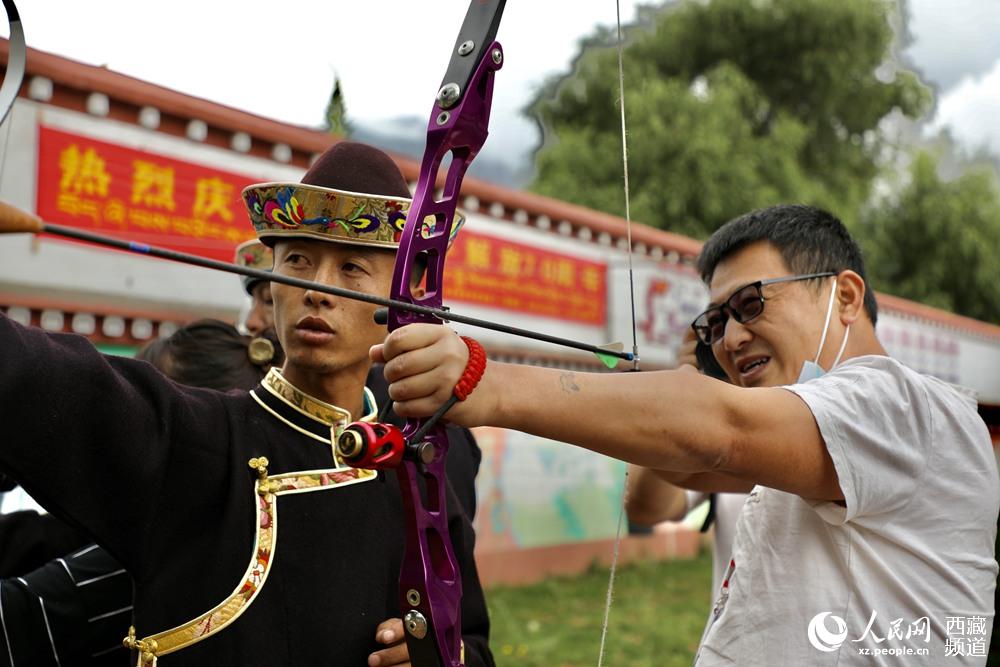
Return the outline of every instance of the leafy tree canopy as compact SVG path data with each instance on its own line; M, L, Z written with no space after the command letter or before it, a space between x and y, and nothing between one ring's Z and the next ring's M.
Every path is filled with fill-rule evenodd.
M912 73L886 66L894 34L888 22L890 6L877 0L688 0L645 13L652 25L630 28L624 61L633 219L702 239L727 220L750 209L787 201L812 203L832 210L851 224L869 196L886 144L878 124L896 108L914 118L928 109L931 94ZM623 209L617 56L606 30L586 41L571 75L543 86L530 108L546 129L546 141L537 156L535 191L619 215Z
M875 204L862 215L861 229L873 286L893 294L1000 325L1000 314L996 306L1000 301L1000 262L996 257L1000 242L1000 195L994 170L987 166L975 166L951 181L939 177L937 159L928 152L919 152L909 170L909 181L898 193Z

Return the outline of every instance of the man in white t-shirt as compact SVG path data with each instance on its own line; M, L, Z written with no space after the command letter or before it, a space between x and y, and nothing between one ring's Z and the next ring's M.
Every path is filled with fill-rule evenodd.
M698 267L710 291L710 307L693 325L733 383L679 371L613 374L579 373L490 362L476 392L448 412L448 419L466 426L487 425L512 428L581 446L643 466L679 473L686 488L734 492L754 486L738 522L733 555L695 663L702 667L729 666L984 665L990 639L997 566L994 553L1000 482L988 432L971 398L947 384L915 372L890 359L875 335L877 309L859 249L838 218L810 206L782 205L750 213L724 225L705 243ZM384 367L398 415L429 416L447 400L467 365L468 347L447 326L415 325L396 330L371 353Z

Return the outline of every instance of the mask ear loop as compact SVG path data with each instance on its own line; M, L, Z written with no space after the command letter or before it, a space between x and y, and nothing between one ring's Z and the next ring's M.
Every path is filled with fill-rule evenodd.
M839 363L846 347L848 340L850 329L850 324L848 324L845 330L845 335L842 343L837 354L836 358L831 367L832 371Z
M831 319L837 281L836 276L834 279L831 291L822 335L818 350L812 363L818 365L818 361L825 343L827 336L829 324Z

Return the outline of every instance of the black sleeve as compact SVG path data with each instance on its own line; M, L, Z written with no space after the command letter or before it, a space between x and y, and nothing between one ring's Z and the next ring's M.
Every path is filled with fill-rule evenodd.
M475 535L470 519L466 515L453 491L449 491L449 532L462 577L462 605L461 612L462 634L465 650L465 667L493 667L495 663L489 647L489 638L490 624L484 593L480 582L474 557Z
M126 664L128 654L120 643L131 616L132 581L118 563L99 547L92 545L78 552L53 561L23 577L0 580L0 667L27 665L38 667L77 665L100 667Z
M449 425L447 431L450 446L448 451L446 463L446 472L459 503L466 513L470 521L474 521L477 508L476 481L482 456L481 451L470 429Z
M15 489L17 485L16 481L12 479L1 473L0 474L0 494L11 491Z
M0 578L16 577L35 570L51 560L64 555L87 544L91 541L86 535L52 515L38 513L34 511L20 511L0 515Z
M0 469L14 478L47 510L88 533L132 570L154 526L150 520L164 492L167 469L176 443L198 443L203 447L226 445L225 412L220 393L179 388L145 362L101 355L83 336L49 333L16 324L0 314L0 415L5 426L0 442Z

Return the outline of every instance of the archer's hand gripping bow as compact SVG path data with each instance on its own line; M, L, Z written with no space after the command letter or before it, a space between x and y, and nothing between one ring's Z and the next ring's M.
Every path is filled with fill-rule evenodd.
M448 531L445 462L449 441L439 418L454 404L454 398L429 419L409 419L402 431L391 425L356 423L349 426L338 441L338 450L346 462L357 467L395 468L403 499L406 528L406 545L399 580L399 600L411 662L416 667L459 667L464 664L460 625L461 577ZM495 37L506 0L472 0L428 123L427 143L416 189L399 245L390 296L394 300L438 308L443 306L443 277L445 258L452 235L456 206L464 174L487 138L494 74L503 64L503 52ZM390 308L386 316L389 332L410 323L443 323L438 317ZM425 294L419 298L412 294L410 280L417 262L426 262ZM440 198L434 197L438 173L443 159L450 151L452 159ZM426 503L417 481L422 477L426 484Z

